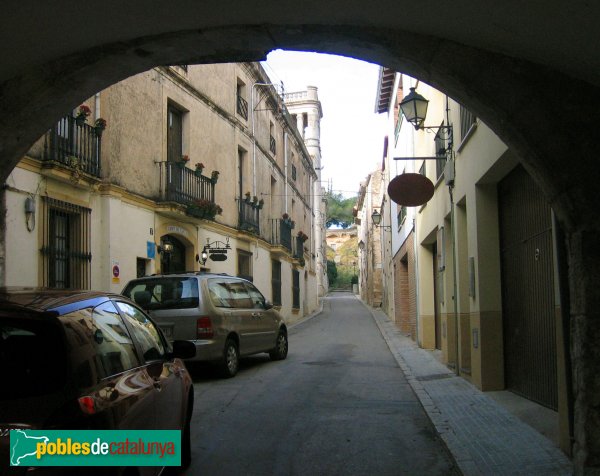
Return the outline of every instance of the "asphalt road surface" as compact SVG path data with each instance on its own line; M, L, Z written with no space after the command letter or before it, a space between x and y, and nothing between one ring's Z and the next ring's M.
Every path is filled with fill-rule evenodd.
M253 475L435 475L459 474L389 350L369 312L359 300L350 293L336 293L325 299L323 313L295 327L289 333L290 351L286 361L271 362L266 354L244 359L237 377L221 380L209 369L202 368L195 372L195 405L192 426L193 457L191 467L183 474L204 476Z

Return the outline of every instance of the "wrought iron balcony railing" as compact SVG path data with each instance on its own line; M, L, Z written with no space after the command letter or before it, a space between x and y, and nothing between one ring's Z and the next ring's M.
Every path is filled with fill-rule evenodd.
M249 203L242 199L240 199L239 204L239 229L242 230L257 234L258 236L260 233L260 209L256 205Z
M193 170L177 162L165 161L159 163L160 169L160 199L166 201L171 201L186 205L192 205L199 200L207 200L214 203L215 187L215 182L210 178L197 173Z
M55 126L49 131L44 147L44 161L55 161L67 166L74 167L88 174L99 177L101 169L101 137L102 131L81 121L70 115L67 115L59 120Z
M292 250L292 239L291 232L292 234L291 222L281 219L271 219L271 231L270 244L277 246L281 246L287 249L291 254Z
M242 97L238 95L237 98L237 113L245 119L247 120L248 118L248 102Z

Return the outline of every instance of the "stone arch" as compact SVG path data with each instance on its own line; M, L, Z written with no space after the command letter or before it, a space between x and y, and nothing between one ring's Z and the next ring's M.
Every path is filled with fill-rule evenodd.
M600 167L597 160L597 125L600 121L600 90L598 86L546 66L431 36L383 27L300 24L223 26L224 22L207 29L169 32L131 39L96 46L31 67L0 84L0 178L4 180L33 142L62 114L96 92L120 80L158 65L170 64L260 60L272 49L308 50L345 55L377 63L421 79L462 103L489 125L516 154L546 195L565 231L569 255L572 325L572 349L576 415L575 419L576 435L575 460L577 469L600 467L599 411L593 402L597 391L596 362L600 361L600 299L597 289L600 282L600 221L598 217L596 190Z
M589 182L589 171L596 167L591 124L596 124L600 117L598 88L542 66L433 37L391 30L342 26L338 27L308 26L264 26L224 27L198 31L185 31L148 37L97 47L53 61L6 82L0 92L2 110L0 117L0 176L5 179L30 146L65 111L73 108L84 99L124 78L163 64L204 63L262 59L273 49L311 50L348 56L380 64L420 79L446 93L467 107L491 127L516 153L549 199L566 229L573 229L596 214L595 194L581 185ZM570 126L567 132L556 127L558 111L569 118ZM557 174L568 157L577 157L577 162L570 161L568 172Z

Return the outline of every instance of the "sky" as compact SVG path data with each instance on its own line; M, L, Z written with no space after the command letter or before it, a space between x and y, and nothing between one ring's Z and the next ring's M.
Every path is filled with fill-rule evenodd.
M386 118L385 114L375 114L375 104L378 82L379 66L354 59L331 55L277 50L269 54L266 61L262 63L271 80L275 83L283 81L286 93L306 90L306 86L316 86L322 107L321 134L322 174L323 186L329 188L329 180L334 193L341 193L346 197L357 195L360 184L372 170L378 167L382 160Z

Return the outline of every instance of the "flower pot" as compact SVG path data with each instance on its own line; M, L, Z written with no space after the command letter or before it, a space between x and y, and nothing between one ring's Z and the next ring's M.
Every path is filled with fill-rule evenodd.
M86 123L86 119L87 119L85 115L79 115L75 117L75 122L77 126L82 126Z

